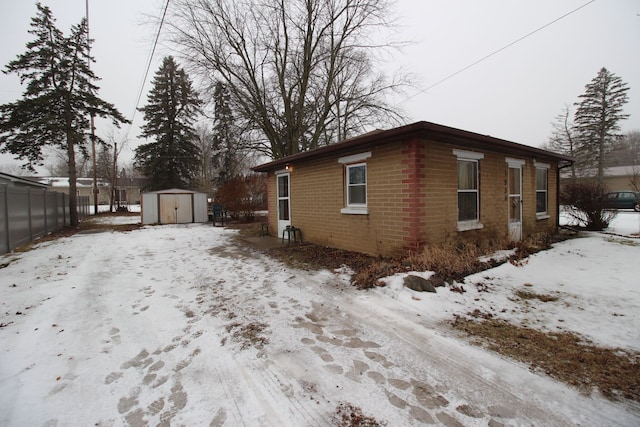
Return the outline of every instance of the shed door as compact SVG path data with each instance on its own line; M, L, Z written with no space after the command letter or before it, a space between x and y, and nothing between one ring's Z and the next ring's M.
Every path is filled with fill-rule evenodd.
M277 175L277 196L278 232L278 236L282 236L284 228L291 225L290 212L290 173L283 174Z
M508 198L509 208L509 238L513 241L517 241L521 240L522 232L522 169L520 165L509 165L508 182L509 193Z
M160 212L160 224L170 224L189 223L193 222L191 194L160 194L159 206Z

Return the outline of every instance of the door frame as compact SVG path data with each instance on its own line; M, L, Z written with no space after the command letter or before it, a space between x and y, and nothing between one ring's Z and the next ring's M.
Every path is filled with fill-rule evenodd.
M290 172L286 170L275 172L276 180L276 210L277 230L278 236L282 236L283 232L286 227L291 225L291 185ZM280 195L280 178L286 178L287 186L287 195ZM286 201L287 207L287 218L281 220L281 211L280 206L281 202Z
M507 211L508 233L509 239L513 241L518 241L522 240L522 230L523 180L523 166L525 165L525 161L520 159L506 158L507 166L507 186L506 190L507 196ZM519 182L519 188L512 192L512 185L511 170L516 170ZM515 210L511 209L515 206Z

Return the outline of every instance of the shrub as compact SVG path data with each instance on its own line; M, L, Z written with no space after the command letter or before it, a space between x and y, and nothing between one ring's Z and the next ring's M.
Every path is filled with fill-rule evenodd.
M608 227L610 223L615 217L617 213L614 211L606 209L604 198L608 191L607 187L603 184L593 181L586 181L572 183L565 185L561 192L560 198L562 203L565 207L565 213L581 225L588 230L599 231Z
M416 269L433 271L441 277L447 280L460 280L465 276L482 270L491 266L490 262L479 261L481 257L490 255L497 250L513 247L513 243L505 240L494 240L490 241L474 242L462 241L437 245L427 245L422 252L410 255L407 260L412 269Z
M255 210L266 209L266 177L261 175L250 175L245 177L241 177L231 180L224 184L219 188L217 198L219 202L225 205L232 219L238 219L242 217L247 221L252 221L255 217Z

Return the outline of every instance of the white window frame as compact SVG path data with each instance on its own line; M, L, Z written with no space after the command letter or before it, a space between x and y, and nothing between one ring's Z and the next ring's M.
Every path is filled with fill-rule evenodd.
M368 173L366 160L372 156L371 152L366 152L353 155L346 156L338 158L338 162L344 165L345 197L345 207L341 209L341 214L347 214L364 215L368 214ZM359 167L364 166L365 170L365 180L364 184L365 192L365 203L351 203L349 199L349 190L350 186L349 181L349 172L351 168Z
M476 219L473 220L457 221L457 231L466 231L470 230L481 229L484 227L480 220L480 167L479 160L484 159L484 154L470 151L453 149L453 154L457 157L456 166L456 180L457 182L458 170L458 161L472 162L476 163L476 190L460 190L458 181L457 183L456 202L458 207L458 196L461 191L467 193L472 192L476 193Z
M548 212L549 206L549 194L548 190L549 180L549 175L550 165L545 163L534 161L534 165L536 172L536 218L539 220L551 218ZM537 212L537 200L539 191L545 193L545 212ZM538 181L537 177L538 175L538 170L545 170L545 180L546 178L545 186L545 190L538 190Z

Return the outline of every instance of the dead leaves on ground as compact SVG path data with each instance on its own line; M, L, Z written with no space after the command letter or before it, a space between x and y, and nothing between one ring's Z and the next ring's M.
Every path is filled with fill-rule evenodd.
M476 320L457 316L452 323L454 328L479 339L481 343L491 350L528 364L534 372L540 370L550 376L587 392L596 389L604 396L611 399L623 398L640 402L640 354L620 349L599 347L570 332L544 332L529 328L513 325L505 321L476 313Z

